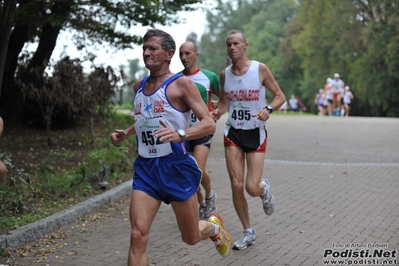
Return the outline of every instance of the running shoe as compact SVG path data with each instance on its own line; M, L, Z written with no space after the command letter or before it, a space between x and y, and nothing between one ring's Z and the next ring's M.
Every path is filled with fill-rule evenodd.
M239 240L235 241L233 245L233 249L238 250L242 250L247 248L248 246L255 245L256 241L255 230L254 232L254 229L252 233L246 232L244 232L242 236Z
M268 215L271 215L274 211L275 203L275 199L273 195L271 193L271 187L268 181L269 180L264 179L260 181L266 188L266 195L262 196L261 197L263 205L264 212Z
M228 256L231 250L232 242L230 234L224 229L224 224L222 218L216 213L212 213L209 218L208 221L214 224L219 226L219 233L211 238L211 239L215 244L216 249L221 256L226 257Z
M207 220L208 216L206 216L206 210L207 210L206 206L200 206L199 209L199 219L202 220Z
M215 213L217 211L216 206L217 195L214 191L213 194L211 198L207 199L206 200L206 212L205 214L207 218L209 217L211 213Z

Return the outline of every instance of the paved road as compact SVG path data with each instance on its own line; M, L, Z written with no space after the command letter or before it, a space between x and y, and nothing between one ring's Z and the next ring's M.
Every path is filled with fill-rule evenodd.
M286 265L323 265L323 253L329 252L338 257L346 248L352 250L352 255L357 254L356 261L347 259L346 263L361 265L378 265L373 252L386 251L386 257L377 261L398 266L397 253L399 246L399 119L380 118L287 116L274 115L268 123L269 137L268 149L265 162L264 175L272 183L272 191L276 198L276 208L274 214L268 217L264 214L260 199L248 197L252 225L257 234L257 244L242 251L233 251L229 257L223 258L218 255L211 241L204 241L192 247L182 243L173 213L170 206L162 205L152 228L148 250L150 265L206 265L273 265L277 266ZM97 212L64 226L45 237L22 248L13 250L8 261L0 256L0 264L13 265L97 265L126 265L126 256L129 243L128 197L124 197L119 201L109 204ZM233 239L239 239L242 229L232 204L230 186L225 164L223 147L221 143L223 123L218 123L218 129L215 136L208 162L208 168L211 173L213 186L218 195L218 208ZM361 259L362 253L369 256Z

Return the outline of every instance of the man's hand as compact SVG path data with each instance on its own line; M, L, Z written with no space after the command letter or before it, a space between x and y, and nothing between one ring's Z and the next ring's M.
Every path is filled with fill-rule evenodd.
M216 100L211 100L211 105L213 109L217 109L218 107L218 101Z
M113 133L110 136L111 141L114 146L116 147L120 147L120 142L121 142L127 139L127 135L125 131L123 130L119 130L115 129Z
M210 113L211 115L211 116L215 122L220 119L220 118L222 115L219 109L216 109Z
M270 115L269 111L265 108L264 108L256 114L252 115L252 117L258 117L258 119L262 121L266 121L268 120L270 116L268 115Z
M159 120L160 123L164 128L159 129L154 132L154 136L159 139L162 143L173 142L181 142L181 139L177 132L171 128L162 120Z

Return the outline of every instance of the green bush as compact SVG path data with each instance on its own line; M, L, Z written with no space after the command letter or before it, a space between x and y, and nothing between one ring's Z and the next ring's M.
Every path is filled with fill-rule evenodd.
M11 154L0 153L0 158L10 170L6 181L0 188L0 230L1 234L18 227L46 217L102 192L99 186L99 181L106 180L110 188L130 179L132 175L132 165L136 146L135 137L121 143L121 148L114 148L108 136L115 128L103 128L104 135L96 136L94 144L90 144L83 140L79 143L86 145L87 151L77 165L66 169L61 169L56 163L69 161L77 155L72 151L65 148L55 151L51 151L48 157L44 158L28 173L23 168L19 168L12 164ZM133 122L133 117L121 114L108 114L113 122L123 128L130 126ZM103 123L110 127L113 123Z

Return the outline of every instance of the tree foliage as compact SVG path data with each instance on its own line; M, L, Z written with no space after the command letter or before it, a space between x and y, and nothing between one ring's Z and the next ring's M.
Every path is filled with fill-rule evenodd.
M346 84L350 86L355 96L351 111L352 115L369 116L399 116L399 44L399 2L386 0L375 1L361 0L302 0L298 1L290 0L278 1L268 0L226 1L218 0L216 10L207 12L208 26L198 45L203 56L199 57L199 64L218 73L229 63L224 42L228 31L234 29L243 30L250 45L247 51L248 58L264 62L269 66L286 95L294 94L302 99L309 109L316 111L316 107L313 102L318 89L323 87L327 78L338 72Z
M198 63L205 68L218 73L230 63L227 53L225 41L228 32L233 29L242 30L244 25L250 22L252 16L258 12L260 12L265 9L270 1L261 0L247 1L228 1L216 0L217 4L216 11L208 10L206 15L208 26L202 36L198 45L199 49L203 56L199 57Z
M301 93L308 95L310 89L324 86L326 77L332 76L333 72L339 72L342 78L351 88L356 98L352 113L357 115L386 116L399 116L399 81L398 77L399 57L399 2L384 0L378 1L366 1L362 0L342 1L328 0L324 1L302 0L299 5L298 14L293 27L302 30L295 32L290 32L294 48L302 60L303 78L300 88Z
M285 37L288 24L295 17L296 8L292 0L254 0L252 1L218 1L217 12L208 11L207 16L209 25L201 39L199 47L203 56L199 58L199 64L218 73L230 63L227 53L225 41L229 31L235 29L243 31L246 35L249 46L247 52L247 56L251 59L263 62L268 65L284 91L293 91L296 87L291 73L295 71L285 71L282 58L281 47Z
M399 8L399 1L337 0L237 0L233 1L215 0L217 7L207 12L208 25L205 32L197 42L201 55L198 62L201 66L218 73L230 63L226 50L225 40L227 32L233 29L242 30L246 35L250 45L247 52L249 58L267 63L286 95L294 94L300 97L307 106L315 109L313 99L319 88L324 86L325 80L336 72L340 73L345 83L350 86L355 96L355 100L352 106L352 115L377 116L399 116ZM9 36L9 46L4 65L4 73L0 98L1 112L7 104L12 113L16 113L15 108L22 100L22 93L19 87L14 85L14 77L18 67L18 59L25 44L33 41L38 43L37 49L34 53L27 68L27 81L40 89L43 85L43 74L48 63L60 32L64 30L72 30L77 48L83 49L88 45L100 45L109 44L119 49L141 42L141 37L130 34L128 30L131 26L138 25L152 27L158 24L168 24L178 22L180 18L176 15L179 10L192 10L191 4L203 1L198 0L184 1L95 1L73 0L58 1L36 0L1 0L0 12L5 19L1 20L0 29L2 36ZM12 32L8 35L6 31L9 19L12 18ZM16 2L15 13L11 5ZM0 47L4 50L3 39Z
M291 93L289 94L295 93L297 87L296 82L290 75L287 75L283 67L282 52L281 46L286 34L289 20L290 22L294 17L296 8L291 0L282 0L278 1L269 1L262 12L259 12L252 16L250 21L242 27L250 45L247 51L248 58L263 62L269 67L280 86L286 94Z
M120 71L121 75L120 76L122 85L118 87L117 95L113 98L114 103L117 103L121 105L126 104L131 104L133 101L135 93L134 92L134 83L138 80L143 78L149 74L149 70L145 67L140 65L141 60L137 58L134 59L128 60L128 65L120 65Z
M15 108L22 100L22 93L20 89L14 82L14 75L18 67L18 58L25 44L32 42L39 43L28 67L29 81L39 88L42 81L43 74L48 64L60 33L64 30L73 32L75 44L78 49L83 49L88 45L110 45L118 49L123 49L141 42L141 36L129 33L131 26L140 25L147 27L153 27L157 24L165 25L180 22L180 18L176 15L178 11L191 11L195 9L190 5L201 2L200 0L148 1L103 0L99 1L75 0L52 1L44 0L5 0L0 2L0 11L2 15L13 8L7 8L9 3L15 4L15 12L12 21L12 27L1 27L1 36L9 36L9 43L6 57L4 61L4 70L1 88L0 102L6 115L16 114ZM7 49L3 45L1 49ZM11 29L10 33L6 32Z
M47 139L48 145L52 145L51 134L51 126L56 119L61 117L61 121L72 120L75 118L87 118L89 121L90 136L94 136L92 124L92 117L96 114L102 114L109 109L111 99L120 78L111 67L97 67L86 78L80 60L65 57L53 66L54 70L51 76L45 72L39 87L31 82L26 82L29 78L30 74L28 71L29 60L25 60L25 64L21 63L18 74L16 78L17 83L21 88L24 98L24 102L26 117L33 120L36 120L36 110L40 110L40 115L46 127Z

